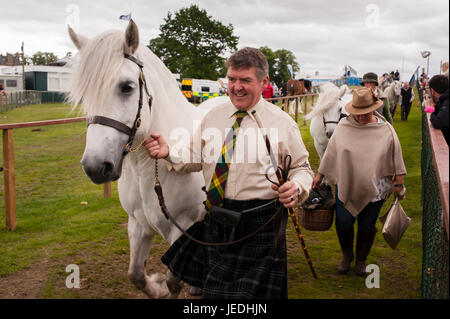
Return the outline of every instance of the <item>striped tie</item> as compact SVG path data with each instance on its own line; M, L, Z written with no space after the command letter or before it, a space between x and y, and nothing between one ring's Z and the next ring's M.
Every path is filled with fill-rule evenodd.
M243 118L247 115L247 111L236 111L236 120L234 124L228 133L226 137L222 148L221 155L216 165L215 169L207 194L206 205L209 211L212 205L218 206L222 206L228 172L231 161L236 140L237 133Z

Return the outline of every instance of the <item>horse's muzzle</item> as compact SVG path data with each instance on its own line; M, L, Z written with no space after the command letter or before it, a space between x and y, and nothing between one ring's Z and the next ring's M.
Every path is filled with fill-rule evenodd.
M84 171L89 178L96 184L101 184L117 180L120 176L121 171L121 167L120 168L116 167L113 162L107 161L99 163L88 163L90 162L84 159L81 162ZM121 162L120 165L121 166Z

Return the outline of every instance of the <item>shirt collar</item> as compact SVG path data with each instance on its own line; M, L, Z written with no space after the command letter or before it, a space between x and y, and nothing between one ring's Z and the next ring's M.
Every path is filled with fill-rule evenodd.
M260 98L260 99L254 106L247 110L247 113L250 115L248 116L254 120L255 120L253 115L252 112L255 111L257 112L260 117L264 110L264 106L265 100L262 98ZM239 110L231 103L230 102L229 107L227 112L228 118L230 118Z

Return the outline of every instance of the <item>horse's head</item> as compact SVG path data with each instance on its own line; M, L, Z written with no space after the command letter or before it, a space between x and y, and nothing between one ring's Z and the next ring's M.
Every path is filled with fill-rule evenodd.
M325 133L328 138L331 138L332 135L341 118L343 107L340 102L340 100L338 100L336 104L332 108L328 109L323 112L323 122L325 129Z
M323 120L325 128L325 132L327 137L330 139L340 120L345 117L349 115L345 110L345 106L352 98L352 94L346 94L344 90L344 94L341 95L337 101L334 106L328 109L323 112Z
M396 80L391 84L391 86L396 96L400 96L401 94L401 89L402 85L400 81Z
M142 122L148 122L149 113L144 84L140 83L141 68L138 61L133 61L133 57L125 58L136 53L139 45L139 36L137 27L134 22L130 21L125 34L119 31L106 32L91 40L77 34L69 27L69 34L74 44L79 50L80 60L74 71L70 96L70 101L75 105L82 103L82 108L89 118L85 150L81 162L83 169L93 182L99 184L115 180L120 178L124 151L137 120L140 97L143 101L142 114Z
M346 103L350 100L352 96L347 87L343 87L339 88L331 82L327 82L320 85L320 92L319 97L312 111L305 116L305 120L309 120L315 118L316 120L321 122L320 127L318 125L315 134L322 135L325 133L327 138L331 137L335 129L342 117L347 115L344 108Z

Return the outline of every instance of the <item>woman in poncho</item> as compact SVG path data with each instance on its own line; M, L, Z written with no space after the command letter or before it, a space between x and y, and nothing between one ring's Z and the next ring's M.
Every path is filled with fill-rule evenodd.
M359 276L364 276L366 266L365 262L369 254L377 231L375 225L382 206L391 193L395 192L400 198L404 197L405 191L403 177L406 173L399 140L392 126L376 110L384 103L376 97L369 88L359 88L354 91L352 101L344 107L350 115L341 121L330 140L312 185L313 188L319 188L324 176L336 184L336 229L343 256L339 266L339 273L347 273L355 256L356 260L355 271ZM358 223L356 250L353 254L354 225L356 219Z

